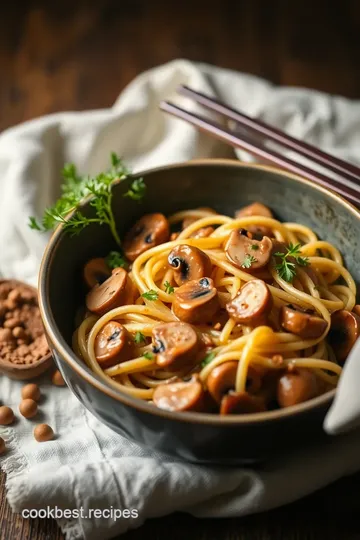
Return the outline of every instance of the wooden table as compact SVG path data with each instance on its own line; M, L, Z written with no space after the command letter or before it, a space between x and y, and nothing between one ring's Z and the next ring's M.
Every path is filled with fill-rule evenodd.
M24 2L2 2L0 9L0 130L37 116L58 111L106 107L112 104L122 88L143 70L179 57L211 63L265 77L278 84L305 86L354 98L360 97L360 39L360 1L343 0L340 5L323 0L310 2L278 0L268 2L259 0L243 1L224 0L217 2L194 0L175 3L152 0L100 0L93 2L69 0L47 2L31 1ZM360 540L360 529L355 516L360 510L360 474L344 480L304 500L285 508L240 520L234 519L201 521L180 514L146 523L143 527L124 536L124 540L139 540L144 538L165 539L171 535L172 540L187 538L194 540ZM60 540L62 536L53 520L24 520L12 514L5 500L4 475L0 475L0 540Z

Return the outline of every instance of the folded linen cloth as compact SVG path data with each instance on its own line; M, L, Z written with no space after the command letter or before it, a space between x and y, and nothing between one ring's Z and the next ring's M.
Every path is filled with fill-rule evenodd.
M68 540L110 538L142 524L144 520L177 511L185 511L200 517L239 516L272 508L292 501L360 468L360 430L334 437L327 443L269 463L260 470L239 468L230 470L196 466L178 461L139 446L112 432L85 410L67 388L53 387L45 374L40 384L44 395L41 407L43 419L54 428L58 438L45 444L37 444L32 436L33 423L22 418L12 427L0 427L0 433L10 450L1 460L1 466L7 473L7 496L13 510L54 508L63 509L83 509L84 515L58 520ZM185 123L165 115L158 110L159 101L164 98L182 102L174 93L178 85L185 84L217 97L250 114L261 118L328 151L355 162L360 144L360 103L307 90L277 87L255 77L179 60L144 73L126 88L111 109L88 112L55 114L14 127L0 135L0 277L14 277L36 285L39 264L47 239L27 227L27 216L39 213L56 198L59 188L59 172L64 162L73 160L82 171L94 172L106 168L110 151L117 151L134 171L197 157L221 157L233 155L232 150L204 135ZM348 359L337 397L324 425L330 434L359 425L360 401L355 381L359 380L358 345ZM17 410L21 384L1 376L0 381L0 401ZM130 510L120 519L115 520L112 515L86 517L88 509L112 509ZM197 105L186 102L188 109L197 110Z

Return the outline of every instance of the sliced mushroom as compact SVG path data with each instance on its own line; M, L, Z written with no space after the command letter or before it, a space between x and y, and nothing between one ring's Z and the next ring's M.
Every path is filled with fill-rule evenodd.
M185 229L199 219L201 219L202 218L188 216L190 217L185 217L182 223L182 228ZM209 213L209 214L213 214L216 215L217 213L216 211L211 208L207 207L200 207L195 210L201 211L205 211Z
M190 235L190 238L204 238L208 237L215 231L214 227L210 226L206 227L204 227L197 230Z
M273 218L273 215L270 209L261 203L256 202L235 212L235 219L240 219L244 217L259 216L269 218ZM259 225L249 225L247 229L254 234L261 237L264 236L272 236L272 231L267 227Z
M208 391L215 401L220 404L224 395L235 389L236 376L238 367L238 362L234 361L228 361L215 367L210 373L206 382ZM254 366L249 366L247 377L246 390L252 393L260 390L262 383L261 372Z
M205 393L199 378L196 374L188 381L183 381L160 385L155 390L153 396L153 401L156 406L162 409L170 411L199 411L203 410Z
M227 257L235 266L249 271L249 272L258 270L268 264L272 252L273 246L271 239L265 235L260 241L248 236L248 231L244 229L240 229L238 230L233 230L228 239L225 246L225 252Z
M111 321L104 325L104 326L97 335L95 341L95 352L96 358L101 367L105 369L127 360L131 358L131 341L128 333L124 326L115 321Z
M216 402L220 404L223 397L226 394L231 390L234 390L235 386L236 375L238 367L238 362L234 361L229 361L221 364L215 367L210 373L208 377L206 382L207 388L210 394Z
M174 300L172 306L173 311L179 320L191 323L202 323L210 321L220 307L217 291L211 278L203 277L202 279L189 281L177 289L174 294Z
M104 258L93 258L86 263L83 270L83 274L84 280L89 290L97 284L101 284L111 275L111 271L106 262Z
M230 392L221 399L220 413L221 415L236 414L248 414L266 411L266 406L265 402L263 398L259 396L254 396L246 392Z
M168 263L170 267L174 269L174 278L177 284L180 286L191 280L199 279L203 277L210 276L212 269L212 265L209 257L203 251L196 247L184 244L180 244L171 251L168 257Z
M248 282L241 288L237 296L226 305L226 308L229 315L232 318L237 322L250 325L257 325L264 322L272 307L272 297L269 289L265 282L261 280L256 279Z
M359 336L360 328L360 317L355 313L350 312L346 310L341 310L333 313L331 317L331 325L328 337L329 342L333 349L339 363L343 363L346 359Z
M89 311L101 315L119 306L133 303L134 299L134 287L128 274L122 267L114 270L111 276L104 283L95 285L89 292L86 297L86 306Z
M196 361L196 356L199 350L201 343L196 332L193 327L186 323L180 322L168 322L170 323L159 324L153 329L152 333L154 345L152 350L157 354L156 361L157 365L167 369L176 370L192 363L192 361Z
M134 261L137 257L149 249L152 248L169 240L170 234L169 224L168 221L162 213L146 214L139 220L135 224L126 235L124 240L123 247L125 255L130 261Z
M235 214L235 218L238 219L245 217L254 216L260 216L262 217L273 218L273 214L269 208L263 204L258 202L255 202L236 211Z
M282 306L280 313L280 321L282 328L305 339L316 339L324 333L327 327L327 322L319 316L297 309L292 306Z
M307 369L303 369L299 368L291 372L283 374L278 380L277 391L277 399L279 406L283 408L299 404L315 397L319 392L318 384L316 375L311 371Z

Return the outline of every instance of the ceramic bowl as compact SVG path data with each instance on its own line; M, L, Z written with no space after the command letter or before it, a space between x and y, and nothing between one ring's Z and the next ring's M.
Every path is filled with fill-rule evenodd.
M334 396L335 390L297 406L259 414L226 416L194 413L171 413L116 391L101 380L77 358L70 347L76 313L84 294L81 283L81 271L85 262L92 257L103 256L115 248L108 227L94 225L85 229L77 236L68 236L60 226L53 234L43 258L39 281L40 308L51 350L68 386L86 408L111 429L140 444L192 462L227 464L250 463L288 452L323 435L322 422ZM116 183L113 192L114 210L119 233L123 234L137 218L148 212L162 212L166 214L200 206L209 206L224 214L233 215L235 210L254 201L259 201L269 206L280 220L301 223L310 227L322 238L331 242L343 253L347 268L360 283L360 215L356 209L337 195L299 177L267 167L249 165L227 160L203 160L168 166L147 171L142 174L147 186L147 195L141 204L123 197L129 186L129 180ZM87 202L82 210L90 216L92 209Z

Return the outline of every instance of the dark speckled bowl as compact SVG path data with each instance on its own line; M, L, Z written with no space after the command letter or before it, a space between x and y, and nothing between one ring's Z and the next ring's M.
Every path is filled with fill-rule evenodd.
M50 346L57 363L70 389L93 414L112 429L143 445L195 462L229 464L254 462L291 449L317 437L323 437L322 422L334 396L334 391L297 406L265 413L222 417L216 415L193 413L172 413L158 409L152 405L116 391L99 379L76 357L70 346L76 309L82 303L81 271L84 264L90 257L103 256L115 247L107 227L94 225L83 230L79 236L70 237L59 227L51 238L43 259L39 280L40 306ZM218 212L232 215L236 209L256 200L270 206L280 220L302 223L311 227L320 237L333 243L343 253L347 267L356 280L360 282L360 215L357 210L338 196L298 177L270 168L244 165L239 162L223 160L205 160L164 167L142 173L148 188L145 200L139 204L123 197L129 186L129 181L123 181L114 186L114 206L119 233L123 234L135 220L145 213L158 211L168 214L184 209L200 206L214 207ZM83 209L88 216L93 212L88 203Z

